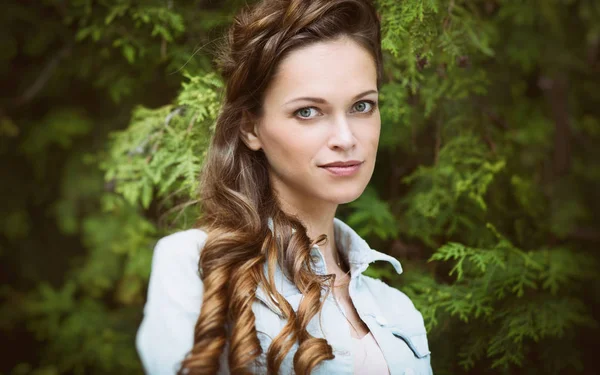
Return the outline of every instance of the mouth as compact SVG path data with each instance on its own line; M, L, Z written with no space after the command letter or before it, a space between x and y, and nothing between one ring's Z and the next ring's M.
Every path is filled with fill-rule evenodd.
M338 162L331 163L324 165L320 166L320 168L324 169L334 176L341 176L339 177L347 176L351 176L357 173L364 162L365 161L358 161L352 160L354 161Z

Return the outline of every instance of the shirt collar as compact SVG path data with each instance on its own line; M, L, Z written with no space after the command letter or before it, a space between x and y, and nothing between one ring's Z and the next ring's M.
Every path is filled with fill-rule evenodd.
M334 234L338 247L346 258L350 267L351 277L355 277L365 271L370 263L381 260L391 263L398 274L402 273L402 268L400 262L393 257L370 248L366 241L359 236L352 228L339 219L334 218ZM281 269L277 266L274 273L274 278L275 286L280 294L286 298L299 292L295 285L285 276ZM268 298L265 291L259 283L255 295L275 312L283 317L282 313L275 302L275 297ZM311 250L311 254L323 258L318 246L315 244ZM320 269L315 270L320 273L324 273L324 264L319 262ZM273 232L273 223L270 217L268 223L269 229ZM264 273L268 278L268 266L265 261L264 268Z
M395 258L371 248L365 240L360 236L348 225L339 219L334 217L334 233L337 246L348 261L352 275L358 274L364 272L370 264L376 261L385 261L391 263L397 273L400 274L403 272L400 262Z
M350 267L351 275L353 276L364 272L370 264L376 261L388 261L399 275L403 272L400 262L395 258L371 248L365 240L359 235L348 225L338 218L334 218L334 234L336 243L342 254L347 260ZM312 254L320 254L319 245L314 245L312 249ZM268 218L268 227L273 231L273 223L271 218Z

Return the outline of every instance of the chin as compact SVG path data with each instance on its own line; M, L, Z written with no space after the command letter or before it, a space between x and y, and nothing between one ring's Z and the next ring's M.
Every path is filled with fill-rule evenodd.
M357 199L361 196L367 186L356 186L355 187L336 190L337 189L332 189L328 192L328 196L329 200L338 204L344 204L349 203Z

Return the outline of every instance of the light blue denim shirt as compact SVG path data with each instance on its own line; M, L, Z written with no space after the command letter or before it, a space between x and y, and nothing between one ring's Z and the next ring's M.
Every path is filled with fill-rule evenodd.
M200 252L206 239L206 233L198 228L174 233L159 240L154 251L147 301L144 307L144 317L136 335L136 346L146 373L154 375L175 373L186 353L192 348L194 327L200 312L203 289L197 268ZM361 237L346 224L335 217L334 230L337 244L350 265L351 280L349 286L349 295L360 317L368 327L382 351L391 375L432 375L427 337L422 316L405 294L379 280L363 275L369 264L378 261L390 262L398 274L403 271L397 259L372 249ZM315 337L324 337L333 348L335 358L322 362L313 369L312 374L352 374L354 369L351 330L348 321L343 317L344 310L330 292L319 315L314 316L307 328L308 332ZM267 298L263 289L259 286L256 292L256 300L252 307L256 320L256 330L264 353L286 323L279 309ZM296 311L303 297L294 284L285 277L280 269L275 269L276 288ZM282 362L279 374L293 374L293 357L298 347L296 343ZM327 266L319 248L316 244L311 251L316 260L315 273L326 274ZM229 374L225 347L220 359L220 374ZM258 365L253 368L253 373L266 374L266 369ZM265 362L263 353L258 362Z

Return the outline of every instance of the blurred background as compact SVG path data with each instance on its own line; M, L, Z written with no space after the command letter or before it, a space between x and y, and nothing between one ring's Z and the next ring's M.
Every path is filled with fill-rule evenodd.
M386 79L380 94L382 130L377 166L371 184L357 201L340 207L337 215L364 236L372 247L399 258L405 271L400 275L377 263L366 271L407 293L425 316L435 374L596 374L600 285L598 273L600 234L600 2L593 0L381 0L376 2L381 16ZM216 45L239 8L249 0L5 0L0 13L0 319L0 374L126 374L143 373L133 342L141 318L154 245L160 236L192 226L199 213L196 204L197 178L219 108L223 84L212 62Z

